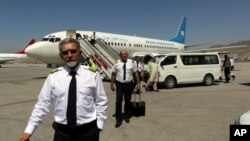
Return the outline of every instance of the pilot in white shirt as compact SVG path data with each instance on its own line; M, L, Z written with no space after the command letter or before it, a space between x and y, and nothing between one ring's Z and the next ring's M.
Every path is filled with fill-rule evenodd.
M57 69L50 74L48 76L43 86L39 95L38 100L33 110L25 130L19 137L19 141L29 141L31 137L35 130L42 121L49 111L50 107L52 107L54 114L54 120L53 127L55 130L54 141L80 141L84 140L93 141L99 141L99 136L100 130L103 129L105 119L107 118L107 109L108 103L106 94L103 85L103 83L98 72L91 71L87 66L80 65L79 60L81 56L80 44L77 40L70 38L66 38L60 42L59 47L60 52L60 56L65 63L65 66Z
M137 72L137 70L136 66L133 65L133 61L131 59L127 59L126 62L126 71L124 76L124 63L123 61L119 59L119 61L118 59L116 63L112 68L112 72L116 73L116 80L122 83L128 83L132 81L133 81L133 73ZM125 79L124 77L125 75Z
M39 95L37 104L35 106L25 131L27 133L33 133L35 129L42 121L44 117L49 111L50 106L52 106L54 113L54 118L55 122L66 125L67 123L66 112L67 108L68 94L69 85L71 78L70 74L69 76L70 69L66 66L59 68L54 72L48 75L48 76ZM97 119L97 125L99 129L103 129L104 121L107 117L106 113L107 103L107 99L102 82L102 81L98 72L93 72L88 69L88 67L82 65L78 65L76 69L77 91L77 125L82 125L88 123Z
M134 83L138 84L136 86L139 92L140 88L140 85L139 78L136 67L134 65L132 60L128 59L127 60L128 54L126 50L121 50L120 54L121 60L120 58L112 68L111 88L112 91L115 91L115 89L113 85L115 81L116 89L116 113L115 111L116 118L116 122L115 127L117 128L121 126L123 118L122 117L122 106L123 96L125 101L124 108L124 118L125 122L129 123L130 113L130 106L131 96L133 89L135 85ZM133 81L135 77L137 81L133 82Z

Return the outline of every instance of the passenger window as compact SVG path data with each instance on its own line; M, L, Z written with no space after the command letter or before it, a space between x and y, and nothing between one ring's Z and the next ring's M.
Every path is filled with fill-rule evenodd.
M218 59L216 55L199 55L195 56L181 56L181 59L184 65L200 65L213 64L217 64L219 63Z
M166 65L176 64L176 56L169 56L165 58L161 63L162 67L164 65Z

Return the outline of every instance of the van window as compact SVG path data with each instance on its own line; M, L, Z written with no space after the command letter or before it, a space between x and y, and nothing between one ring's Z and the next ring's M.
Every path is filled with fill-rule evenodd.
M181 56L181 59L184 65L200 65L215 64L219 64L219 61L217 56L215 55L200 55L188 56L185 55Z
M165 58L161 63L162 67L164 65L166 65L176 64L176 56L169 56Z

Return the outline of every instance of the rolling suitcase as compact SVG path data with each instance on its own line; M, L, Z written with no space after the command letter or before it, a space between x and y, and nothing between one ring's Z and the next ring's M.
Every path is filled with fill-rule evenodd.
M134 101L131 101L131 115L134 116L138 117L141 116L145 116L146 106L146 105L145 101L141 101L141 94L139 93L133 93ZM139 95L140 96L139 101L136 100L136 95Z

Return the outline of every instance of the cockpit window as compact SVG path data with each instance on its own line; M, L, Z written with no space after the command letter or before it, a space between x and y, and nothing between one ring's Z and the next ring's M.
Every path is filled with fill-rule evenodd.
M55 42L58 42L62 40L59 38L55 38Z
M56 38L50 38L49 40L50 42L54 42L54 39Z
M40 41L48 41L50 39L48 38L44 38Z
M52 37L50 38L44 38L40 41L48 41L53 42L57 42L61 41L61 38L56 38Z

